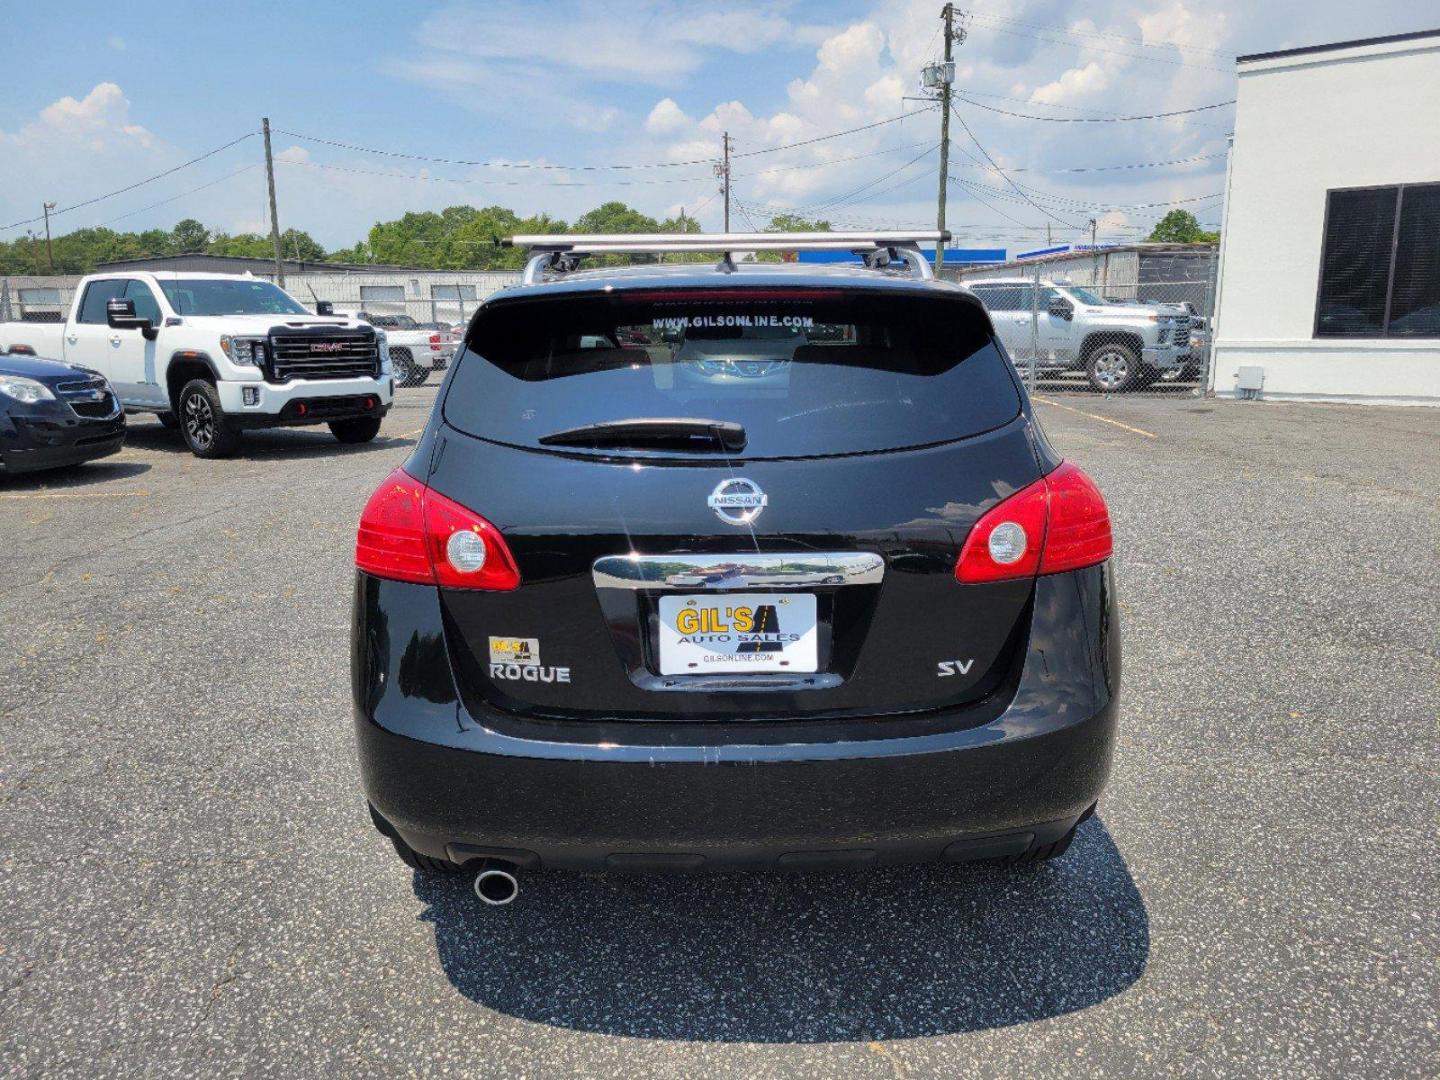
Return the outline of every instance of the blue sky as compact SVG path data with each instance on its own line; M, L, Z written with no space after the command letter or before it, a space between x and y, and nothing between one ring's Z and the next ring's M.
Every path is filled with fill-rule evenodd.
M736 139L737 228L764 224L770 214L793 206L856 225L933 223L938 121L934 112L789 150L776 148L915 111L918 68L938 52L939 0L708 4L636 0L537 4L517 2L392 3L230 3L8 5L4 94L0 96L0 225L35 215L46 199L64 208L182 163L257 128L263 114L284 131L422 157L510 163L510 167L483 167L378 155L276 134L281 225L305 228L330 247L352 244L377 220L458 203L498 204L570 218L615 197L659 216L685 206L709 228L719 228L719 205L707 165L637 170L533 167L660 163L711 157L727 127ZM1262 6L1227 0L1027 0L978 7L958 52L958 82L982 105L1057 117L1156 112L1207 104L1234 96L1233 54L1424 28L1438 21L1427 3L1375 0L1367 5L1271 0ZM957 129L950 223L975 242L1017 248L1049 227L1067 240L1092 212L1112 238L1136 234L1172 200L1216 222L1221 183L1229 109L1168 121L1076 125L1022 120L968 105L962 107L976 141ZM54 226L167 227L187 215L229 232L267 228L259 139L254 139L139 189L59 216ZM1178 160L1179 166L1091 173L1064 170ZM1043 211L1024 201L984 155L1036 193Z

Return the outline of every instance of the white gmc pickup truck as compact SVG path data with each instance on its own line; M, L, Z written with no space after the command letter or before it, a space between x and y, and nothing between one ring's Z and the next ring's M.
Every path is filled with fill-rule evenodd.
M383 333L358 320L332 315L324 303L314 315L273 283L253 276L176 272L96 274L83 278L65 323L0 322L0 351L61 360L95 370L106 377L128 412L154 412L167 427L178 428L190 450L199 457L221 457L237 452L244 429L326 423L341 442L360 443L374 439L393 401L394 383Z

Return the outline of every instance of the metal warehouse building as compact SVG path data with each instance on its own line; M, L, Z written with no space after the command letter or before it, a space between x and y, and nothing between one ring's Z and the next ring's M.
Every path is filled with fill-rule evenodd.
M340 312L367 311L378 314L408 314L420 322L441 321L456 323L465 321L480 301L499 289L518 283L521 276L517 271L432 270L373 264L343 264L285 259L286 290L306 305L316 300L330 300ZM67 312L80 276L17 276L0 279L0 319L59 320ZM273 260L201 254L141 258L97 265L96 273L122 273L128 271L167 271L245 274L274 279L275 267Z
M1237 113L1227 183L1211 385L1217 394L1402 404L1440 404L1440 122L1440 30L1239 57Z

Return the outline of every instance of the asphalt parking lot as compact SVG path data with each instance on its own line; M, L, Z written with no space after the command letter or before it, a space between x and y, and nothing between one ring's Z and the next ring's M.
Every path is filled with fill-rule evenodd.
M1440 805L1440 411L1220 402L1180 394L1115 398L1043 394L1038 410L1053 440L1101 483L1114 516L1125 647L1123 732L1109 793L1065 859L1041 868L926 867L831 875L638 878L532 874L510 908L481 909L464 881L424 881L403 867L365 818L350 741L347 642L354 523L370 490L409 453L434 390L405 391L375 444L342 448L324 432L257 433L235 461L199 462L153 420L137 419L123 454L53 479L0 477L0 656L0 1076L426 1075L750 1077L1349 1076L1440 1075L1437 809Z

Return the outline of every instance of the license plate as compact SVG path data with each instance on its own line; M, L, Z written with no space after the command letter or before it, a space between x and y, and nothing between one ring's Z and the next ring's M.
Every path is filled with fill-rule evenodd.
M662 595L659 600L659 659L661 675L749 672L815 672L817 668L817 606L814 594L734 594L718 596Z

